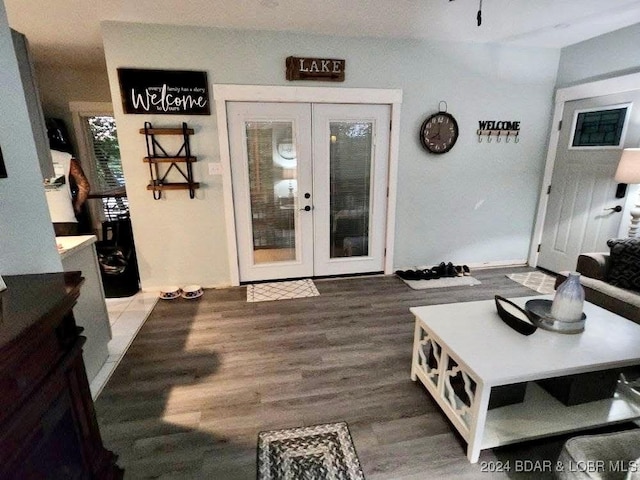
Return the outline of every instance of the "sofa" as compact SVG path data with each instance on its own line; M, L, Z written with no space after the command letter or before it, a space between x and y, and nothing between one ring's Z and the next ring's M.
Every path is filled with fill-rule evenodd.
M586 300L633 321L640 324L640 238L632 238L617 240L609 240L608 244L611 248L611 252L585 253L578 256L576 271L581 274L581 283L584 287ZM566 273L561 273L556 280L556 287L566 279Z
M564 480L640 480L640 428L625 431L595 435L584 435L571 438L566 441L555 465L554 471L557 479Z
M581 274L581 283L585 291L586 300L640 324L640 239L636 238L608 240L610 252L586 253L579 255L576 266L576 271ZM555 477L561 480L640 480L640 428L625 431L596 435L584 435L571 438L565 442L556 464ZM623 388L640 398L640 382L637 369L633 367L625 370L619 389ZM560 274L556 280L556 287L566 279L566 274ZM625 379L631 382L625 384Z

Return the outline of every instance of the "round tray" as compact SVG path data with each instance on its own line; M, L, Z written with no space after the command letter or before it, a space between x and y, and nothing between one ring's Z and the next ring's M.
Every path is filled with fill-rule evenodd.
M552 301L543 299L534 299L526 302L525 306L525 310L530 313L532 319L535 325L543 329L568 334L581 333L584 329L586 320L586 316L583 312L581 319L577 321L569 322L557 320L552 317L551 312Z

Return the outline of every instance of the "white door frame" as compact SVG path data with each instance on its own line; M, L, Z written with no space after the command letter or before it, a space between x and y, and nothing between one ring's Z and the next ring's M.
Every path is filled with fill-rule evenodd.
M395 219L399 141L400 111L402 100L402 89L339 88L239 85L213 85L213 96L215 101L221 164L223 172L223 192L225 207L225 221L227 233L227 247L232 285L236 286L240 284L239 275L238 257L231 175L231 164L227 123L226 102L238 101L253 102L278 102L382 104L388 104L391 108L391 129L389 149L389 169L387 207L387 223L385 243L386 253L384 267L384 274L393 274L393 258L395 231Z
M636 90L640 90L640 73L635 73L618 77L581 84L556 90L554 110L544 173L539 198L536 217L528 259L528 265L536 267L538 259L538 246L541 241L548 200L547 192L551 184L553 170L557 152L560 133L558 126L563 116L565 103L571 101L590 98ZM628 211L628 204L624 210L623 215ZM629 198L633 195L627 195L627 203L629 203ZM566 124L564 128L572 128Z

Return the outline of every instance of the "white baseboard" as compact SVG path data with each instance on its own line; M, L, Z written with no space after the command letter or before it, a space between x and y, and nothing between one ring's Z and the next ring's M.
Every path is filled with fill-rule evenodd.
M468 264L469 268L485 269L494 268L515 267L519 267L528 266L528 263L526 259L519 260L510 260L490 262L478 263L474 263Z

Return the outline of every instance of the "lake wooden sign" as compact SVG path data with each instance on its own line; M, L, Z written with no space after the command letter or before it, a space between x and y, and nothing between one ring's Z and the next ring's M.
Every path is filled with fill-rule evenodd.
M340 82L344 81L345 75L345 60L341 59L310 58L304 57L295 57L291 56L286 58L286 80L306 80L327 81Z
M163 70L118 68L118 75L124 112L131 114L170 114L193 115L210 115L210 108L207 77L206 72L200 71Z

